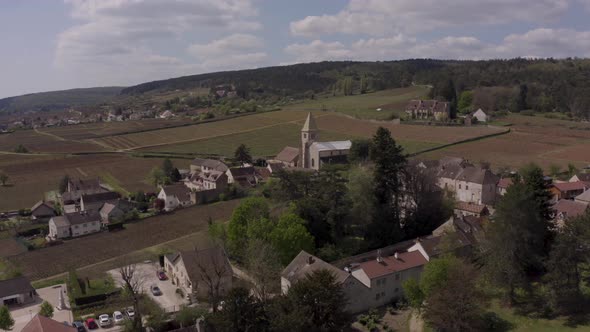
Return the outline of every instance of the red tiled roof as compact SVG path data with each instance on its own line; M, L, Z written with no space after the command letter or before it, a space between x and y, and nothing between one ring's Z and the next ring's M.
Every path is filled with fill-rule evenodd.
M299 150L298 148L290 147L287 146L277 155L275 159L280 161L289 163L293 162L297 160L299 156Z
M37 314L28 324L22 329L22 332L77 332L77 329L54 320Z
M589 206L580 202L570 201L572 200L560 199L553 207L558 214L564 214L564 218L574 218L585 213Z
M390 274L410 269L416 267L425 265L427 262L426 258L418 251L409 252L399 253L397 260L394 256L386 257L382 257L382 262L378 262L377 259L361 263L360 266L370 279L376 278Z
M457 202L456 205L456 209L469 212L480 214L486 211L486 207L487 206L478 204L465 202Z
M563 192L579 190L584 190L588 187L586 183L582 181L576 181L578 182L573 182L555 183L552 185L560 191Z

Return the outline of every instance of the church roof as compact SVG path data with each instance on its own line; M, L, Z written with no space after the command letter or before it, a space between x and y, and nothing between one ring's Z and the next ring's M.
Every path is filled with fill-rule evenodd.
M302 129L302 131L309 131L318 130L317 126L311 112L309 112L304 125Z
M347 140L348 141L342 141L320 142L315 142L311 145L314 146L319 151L341 150L345 150L350 149L352 144L351 141Z

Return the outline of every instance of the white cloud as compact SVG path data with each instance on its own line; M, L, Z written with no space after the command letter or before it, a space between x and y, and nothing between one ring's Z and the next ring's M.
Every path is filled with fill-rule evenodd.
M556 19L568 9L569 0L454 0L450 1L428 0L350 0L347 6L339 12L333 15L308 16L298 21L290 22L290 28L292 35L316 38L323 35L340 34L383 36L401 33L415 33L421 31L429 31L447 27L502 24L512 22L545 22Z
M461 59L472 60L496 58L531 57L547 57L590 56L590 31L579 31L564 29L547 29L541 28L528 31L523 34L512 34L506 37L499 43L486 43L474 37L467 36L455 37L447 37L432 41L422 41L399 34L389 38L381 38L361 39L347 46L339 42L326 42L319 40L315 40L307 44L293 44L286 47L284 51L293 57L293 62L304 62L330 60L393 60L413 58Z
M65 0L71 7L72 18L82 21L77 25L73 26L58 35L55 56L55 63L57 67L73 76L83 76L85 81L92 80L91 84L108 84L114 82L121 84L129 84L149 80L199 72L209 69L201 63L186 63L181 57L189 42L185 40L195 36L201 37L234 31L252 31L260 28L260 24L256 20L258 13L251 0ZM170 44L175 45L176 49L166 49Z
M209 70L227 69L231 68L235 69L248 67L259 66L267 59L267 54L259 50L264 46L263 40L256 36L249 34L234 34L203 44L192 44L187 48L188 53L199 59L201 65Z

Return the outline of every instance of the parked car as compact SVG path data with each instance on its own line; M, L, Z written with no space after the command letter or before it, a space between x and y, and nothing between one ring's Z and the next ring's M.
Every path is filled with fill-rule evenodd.
M94 329L98 329L99 327L94 318L87 318L85 322L87 328L91 330Z
M123 314L119 311L115 311L113 314L113 320L114 324L119 325L123 324L124 322L124 318Z
M128 307L125 312L126 312L127 317L131 319L133 319L135 316L135 312L133 307Z
M157 274L158 279L164 281L162 280L166 280L168 279L167 276L164 271L158 271Z
M100 327L107 327L111 325L111 320L108 314L101 314L99 317L99 323Z
M84 326L83 322L79 321L74 321L72 324L72 326L76 328L78 332L86 332L86 328Z
M150 288L151 293L155 296L159 296L163 294L162 293L160 289L157 285L152 285Z

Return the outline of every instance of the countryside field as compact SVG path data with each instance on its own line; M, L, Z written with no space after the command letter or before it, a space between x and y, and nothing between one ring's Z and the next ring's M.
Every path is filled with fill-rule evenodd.
M69 271L73 267L79 268L95 264L130 253L180 238L195 233L207 230L209 218L215 221L227 221L235 207L239 204L239 200L235 200L207 205L201 205L179 210L173 213L154 217L132 224L127 224L127 229L116 232L107 232L70 240L60 245L46 248L42 250L31 251L15 256L9 257L8 260L26 276L32 280L36 280L49 277ZM207 243L193 243L192 246L199 248L206 247Z
M152 191L156 189L146 181L147 175L154 166L161 166L163 158L136 158L121 154L110 154L75 156L56 155L52 156L42 155L26 155L0 154L0 169L9 176L8 186L0 187L0 211L11 210L23 208L30 208L34 203L43 198L44 192L57 189L59 181L65 174L75 177L87 178L94 177L100 177L105 182L115 188L122 188L126 191L134 191L139 190ZM175 166L181 168L187 168L190 161L185 159L173 159Z
M284 107L287 110L306 110L310 111L331 110L361 119L372 119L383 120L390 119L394 116L399 117L403 116L403 111L408 101L412 99L425 99L428 93L429 88L425 86L413 86L411 87L387 90L366 94L362 94L350 96L326 96L315 99L297 103ZM377 111L380 107L381 111Z
M424 158L438 158L445 155L463 157L476 162L481 160L491 162L492 166L496 168L501 167L516 168L530 162L534 162L547 169L552 165L560 165L564 170L570 162L580 168L590 164L590 124L580 123L569 121L517 115L511 115L501 120L513 124L509 134L483 140L459 145L436 151L420 156Z

